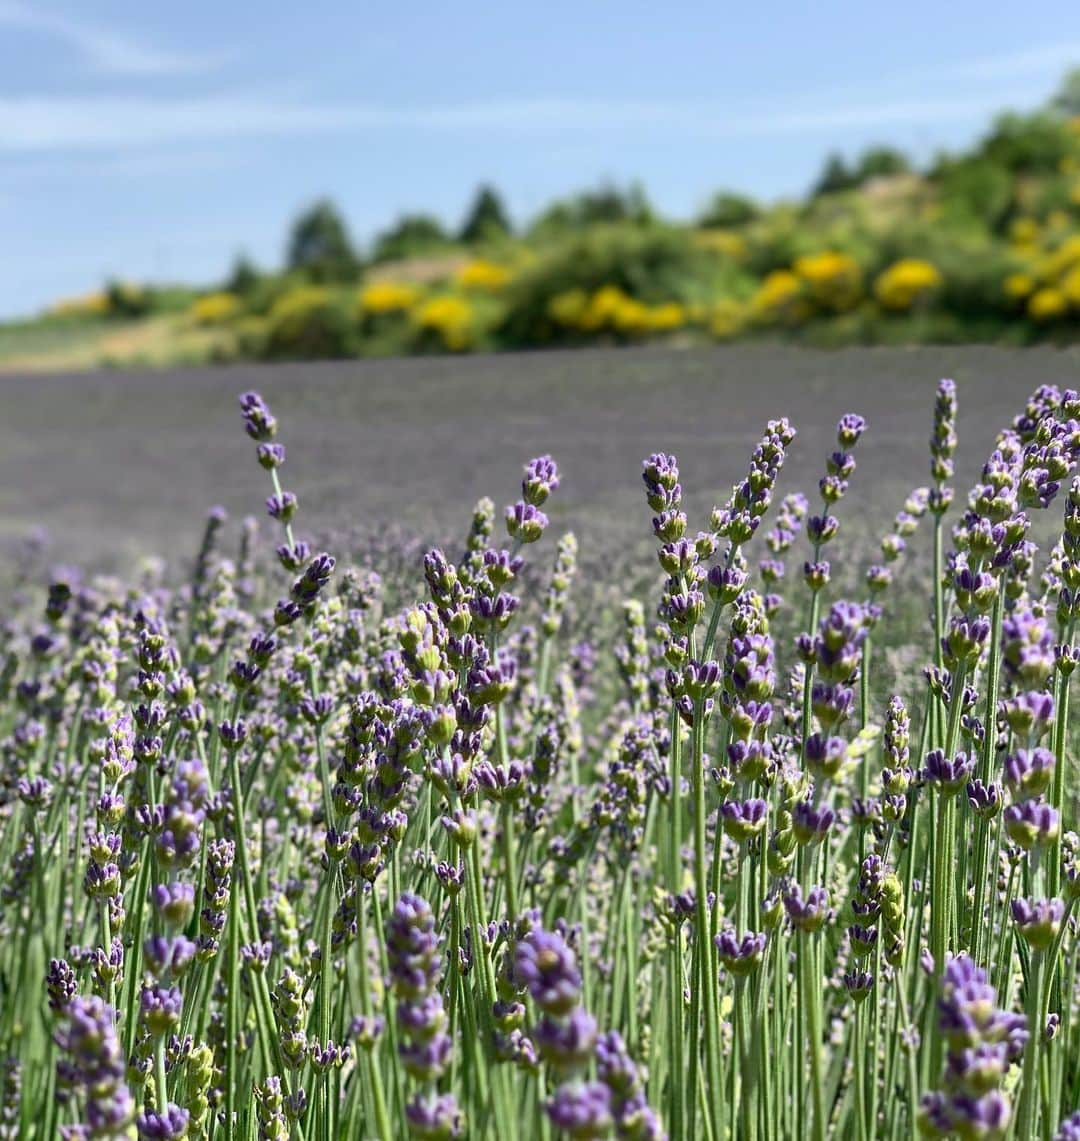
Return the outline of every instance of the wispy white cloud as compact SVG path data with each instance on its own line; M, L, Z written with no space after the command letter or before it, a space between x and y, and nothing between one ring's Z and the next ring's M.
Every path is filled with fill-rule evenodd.
M974 79L998 79L1031 75L1057 75L1069 68L1080 65L1080 41L1059 41L1053 43L967 61L959 61L938 70L936 74L951 77Z
M711 138L762 137L845 129L931 125L943 122L975 121L1004 106L1032 104L1031 89L1006 91L997 86L991 93L941 98L845 101L841 104L815 106L810 100L792 100L788 106L768 108L738 107L706 101L539 99L439 106L393 107L359 104L322 104L230 95L196 98L150 99L143 97L0 97L0 152L114 150L230 139L386 131L558 133L674 131Z
M160 49L138 39L107 29L90 25L62 14L17 0L0 0L0 24L43 34L65 42L83 56L93 69L106 74L140 77L188 74L206 71L220 64L224 57L220 55L192 55Z

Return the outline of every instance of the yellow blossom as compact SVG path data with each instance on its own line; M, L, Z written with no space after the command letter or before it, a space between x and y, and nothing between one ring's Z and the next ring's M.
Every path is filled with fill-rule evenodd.
M907 311L926 299L942 285L942 277L936 267L923 259L905 258L896 262L879 275L875 283L875 294L882 308L894 311Z
M414 285L408 283L388 281L375 281L365 286L360 292L359 301L362 312L372 316L378 316L407 311L416 304L420 296L420 290Z
M669 302L650 307L647 316L649 326L652 331L660 333L669 332L682 327L687 323L687 312L682 306L674 302Z
M751 303L754 310L761 318L768 322L796 323L808 316L809 309L803 297L803 283L797 275L789 270L776 270L766 276L754 296Z
M483 259L478 259L465 263L455 274L456 283L463 289L478 292L497 293L510 281L512 274L504 267Z
M709 326L710 333L718 339L725 340L736 336L742 331L744 318L744 307L732 299L726 298L718 301L713 309Z
M548 315L557 323L564 326L571 327L579 325L589 303L588 295L581 288L575 288L561 293L551 298L548 303L547 308Z
M1068 303L1064 294L1058 289L1050 287L1044 287L1035 292L1029 299L1027 307L1028 315L1034 320L1041 323L1047 323L1055 321L1064 316L1068 308Z
M241 308L240 300L232 292L215 292L199 298L191 306L190 315L196 324L203 326L215 326L223 324L237 316Z
M695 232L693 240L699 247L718 254L737 262L742 262L747 254L747 243L741 235L727 230L719 229L707 229Z
M833 251L824 251L815 254L801 257L796 260L793 268L796 275L806 284L809 295L818 306L838 312L850 309L859 302L862 290L862 275L858 265L853 258L846 254Z
M422 331L437 336L445 348L451 351L461 351L469 347L474 337L474 315L472 305L462 297L444 295L427 301L414 311L413 322Z
M1029 296L1035 288L1035 281L1028 273L1018 272L1007 276L1004 282L1004 291L1009 298L1016 300L1021 300Z

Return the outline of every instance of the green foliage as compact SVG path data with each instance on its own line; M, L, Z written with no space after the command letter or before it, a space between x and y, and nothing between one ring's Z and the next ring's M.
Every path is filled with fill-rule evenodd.
M338 359L355 355L357 332L351 308L343 299L325 287L305 287L284 294L274 305L269 314L262 356L271 360Z
M910 172L910 164L906 156L898 149L886 146L874 146L863 152L858 162L855 173L855 183L860 185L871 178L891 176Z
M335 205L325 199L314 204L302 213L293 224L288 242L287 265L290 270L303 271L314 283L344 282L355 280L359 273L360 265L343 218Z
M1068 118L1080 116L1080 68L1073 68L1065 76L1050 103L1050 109Z
M623 225L596 227L565 240L511 283L506 294L506 314L498 329L499 340L506 345L545 343L564 335L550 312L552 300L577 289L588 295L606 286L616 287L632 299L651 304L671 301L683 303L704 299L721 275L737 275L739 271L719 262L695 244L687 232L664 226L641 227Z
M982 226L993 232L1000 232L1007 222L1014 204L1014 180L1003 165L986 157L966 156L956 159L946 157L939 159L932 176L940 188L940 196L945 222Z
M1052 173L1057 171L1070 149L1070 140L1068 127L1059 116L1046 110L1030 114L1008 113L998 117L993 129L981 145L981 152L987 158L1014 173Z
M427 214L407 214L399 218L395 224L376 236L371 259L376 263L406 259L439 251L445 248L452 240L438 219Z
M105 292L107 299L107 310L110 316L128 318L145 316L151 308L149 291L140 285L113 279L106 283Z
M222 287L224 291L243 297L247 297L253 294L258 286L262 277L257 267L246 254L241 253L237 256L229 273Z
M721 228L741 226L753 221L761 215L760 207L752 198L728 191L722 191L717 193L699 217L698 224L704 228L714 227Z
M655 214L642 187L635 183L624 190L609 183L555 202L536 219L530 229L530 237L542 238L571 233L599 225L622 224L645 226L655 221Z
M489 185L483 185L479 189L473 202L468 211L460 232L459 238L463 243L471 244L500 238L512 234L512 228L507 211L497 190Z
M856 174L848 166L842 155L833 152L827 157L821 173L811 192L812 198L853 188L856 184Z

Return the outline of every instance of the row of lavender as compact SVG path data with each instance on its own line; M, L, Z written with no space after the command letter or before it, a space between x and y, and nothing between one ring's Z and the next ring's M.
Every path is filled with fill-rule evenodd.
M574 536L560 539L544 588L528 597L524 556L550 527L543 508L560 483L550 457L531 461L500 540L491 501L478 504L461 557L425 556L426 600L397 613L382 605L377 577L339 568L293 534L299 501L278 479L285 457L272 413L255 393L240 398L246 429L274 486L266 508L282 532L273 569L257 570L250 526L236 564L220 554L222 515L212 512L191 580L181 588L54 577L44 597L6 615L0 676L2 899L0 918L0 1138L450 1138L739 1138L1080 1137L1080 1032L1075 905L1080 895L1080 840L1070 831L1069 694L1080 605L1080 479L1063 492L1080 455L1080 397L1044 387L1004 432L952 529L956 394L943 380L933 418L930 487L913 491L861 582L862 599L835 602L830 559L864 421L845 415L819 485L821 508L788 494L761 540L794 428L772 421L728 502L691 538L675 458L657 453L643 467L664 585L653 622L640 601L626 601L616 646L583 645L566 617L577 568ZM923 518L933 528L925 629L905 632L925 653L918 682L877 710L871 673L887 629L895 569ZM1060 538L1039 561L1030 523L1065 503ZM795 543L810 548L800 575L784 576ZM784 617L804 632L773 645Z

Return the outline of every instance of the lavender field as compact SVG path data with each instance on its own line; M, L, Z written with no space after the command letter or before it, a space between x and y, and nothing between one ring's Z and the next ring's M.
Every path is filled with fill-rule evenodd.
M1080 843L1071 678L1080 659L1080 357L1047 349L812 352L758 348L674 354L649 350L138 374L0 378L0 997L0 1138L68 1139L617 1138L632 1141L949 1138L1080 1139Z

